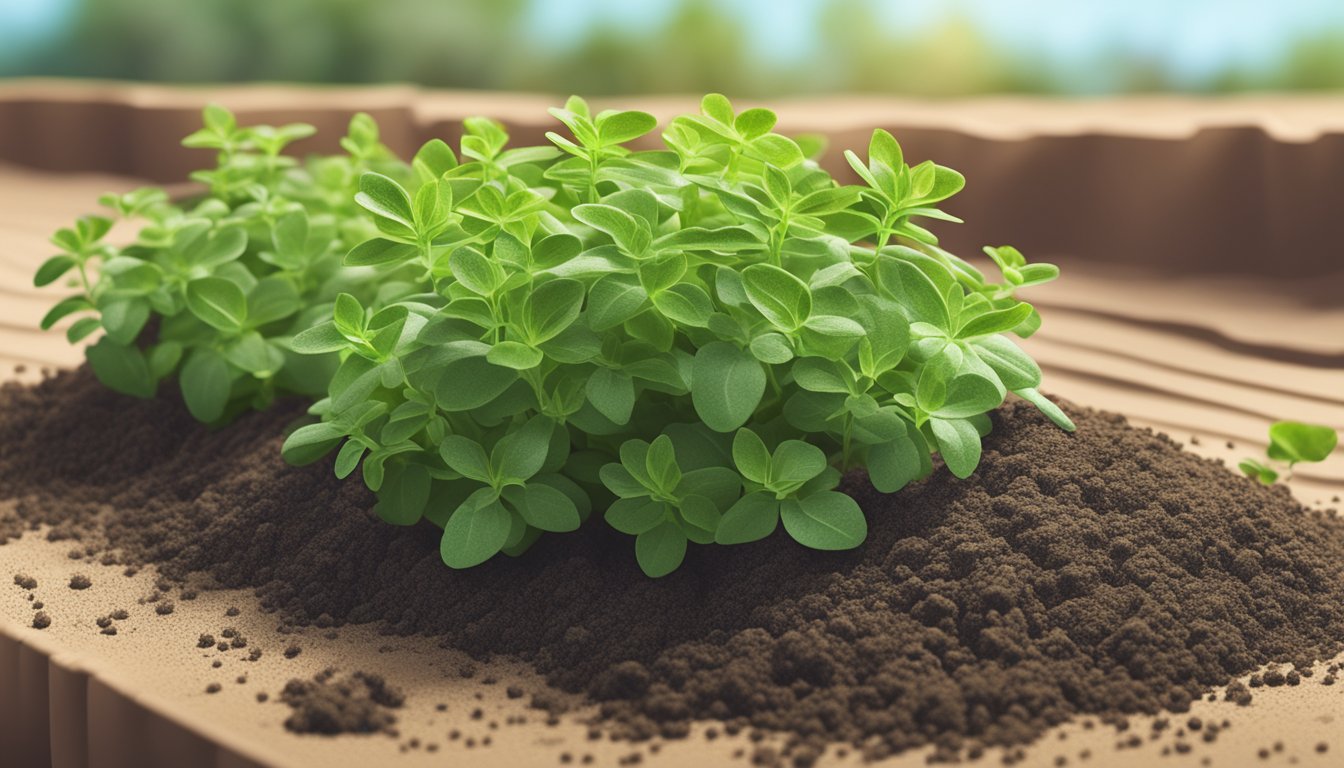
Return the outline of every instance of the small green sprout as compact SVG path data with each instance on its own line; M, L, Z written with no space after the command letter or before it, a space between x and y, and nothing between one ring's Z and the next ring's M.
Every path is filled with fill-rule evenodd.
M1266 452L1266 459L1248 458L1240 462L1238 466L1247 476L1257 479L1263 484L1271 485L1279 479L1285 466L1289 477L1295 464L1302 462L1322 462L1337 448L1338 434L1328 427L1292 421L1279 421L1271 425L1269 432L1270 442Z

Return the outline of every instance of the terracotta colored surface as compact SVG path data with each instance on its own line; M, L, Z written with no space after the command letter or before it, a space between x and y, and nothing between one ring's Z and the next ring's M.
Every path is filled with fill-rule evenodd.
M587 740L581 711L548 728L542 715L503 695L509 682L535 686L526 669L501 664L467 681L456 674L458 659L426 639L383 639L362 628L344 629L331 641L317 631L283 638L246 593L205 592L163 617L135 601L151 591L151 572L127 580L114 569L78 564L95 586L79 593L64 586L75 569L63 546L30 536L0 548L0 756L0 764L78 766L471 764L489 766L558 765L561 751L596 754L598 765L612 765L632 747ZM1046 316L1045 328L1027 344L1046 369L1048 391L1123 413L1183 440L1199 436L1198 451L1230 460L1261 450L1267 421L1288 416L1344 427L1344 307L1338 282L1308 277L1344 272L1338 247L1299 254L1280 244L1257 260L1277 265L1287 278L1173 277L1156 268L1185 254L1154 236L1161 259L1146 255L1124 269L1107 263L1103 249L1066 262L1064 279L1033 294ZM36 367L77 365L81 353L34 327L57 293L29 288L31 271L49 253L48 234L91 206L96 194L137 184L121 176L53 173L0 165L0 376L37 377ZM1213 745L1199 744L1182 764L1209 757L1214 765L1337 765L1344 750L1344 687L1321 687L1318 676L1296 688L1260 689L1251 708L1201 701L1192 714L1233 724ZM306 677L327 666L383 672L407 693L400 737L296 737L282 730L283 705L255 703L255 692L276 693L290 677ZM955 132L936 132L950 142L931 155L970 174L973 187L994 188L1006 206L1025 206L1033 193L1010 193L1025 145L1007 127L1011 104L948 108ZM1088 765L1128 765L1155 759L1171 737L1119 752L1113 729L1061 728L1028 750L1027 765L1052 765L1059 755L1075 766L1083 749L1092 752ZM1145 147L1198 156L1198 121L1155 106L1128 119ZM1312 119L1305 107L1283 110L1255 140L1304 152L1337 133L1342 126ZM644 756L644 765L700 766L724 763L746 740L692 738ZM183 120L144 147L166 146L185 128L202 94L129 90L134 105L99 107L123 115L180 107ZM1330 496L1344 492L1344 451L1298 474L1293 489L1306 503L1330 506ZM194 647L195 635L233 625L266 651L256 663ZM21 569L36 577L55 623L42 632L27 627L33 611L8 576ZM1096 129L1063 107L1017 123L1018 130L1068 133ZM1106 219L1091 193L1063 198L1049 213L1054 222ZM1171 188L1218 188L1187 167L1141 185L1183 201ZM17 153L10 101L22 86L8 86L0 97L0 152ZM539 111L544 99L503 97L476 110L505 115ZM996 242L1013 242L1013 233L991 228L992 207L984 200L962 211ZM416 100L418 113L447 125L459 94ZM92 620L119 606L132 612L116 637L100 636ZM1110 223L1079 242L1088 245L1155 231ZM281 92L224 92L222 102L245 96L272 110L290 109ZM974 168L959 153L969 142L981 142L1001 166ZM1225 215L1239 232L1255 231L1266 216L1249 210ZM334 92L316 97L342 122L351 95ZM494 744L472 750L445 738L451 727ZM30 109L69 116L42 91L29 93ZM1204 203L1197 197L1169 212L1173 229ZM1205 158L1211 169L1233 174L1232 153ZM856 125L882 122L878 114L850 104ZM1288 746L1265 762L1254 755L1277 740ZM1072 156L1040 137L1051 163ZM922 766L925 754L910 752L890 764ZM840 116L815 112L816 127L837 127ZM367 96L408 100L413 92L392 89ZM1268 194L1262 176L1243 184L1256 196ZM1110 140L1093 136L1087 144L1105 158ZM1312 259L1310 271L1287 268L1288 257ZM289 661L279 651L294 641L305 650ZM527 714L527 726L503 726L505 716ZM802 120L812 112L785 107L785 120ZM912 107L908 119L934 120L934 113ZM1035 252L1044 259L1067 250L1058 244ZM1225 106L1224 120L1240 121L1248 115ZM1133 730L1147 738L1148 720L1139 718ZM1077 174L1096 173L1089 154ZM222 683L221 694L204 694L208 682ZM223 617L232 604L244 609L238 618ZM116 170L84 157L85 168ZM1309 197L1311 190L1296 189L1285 200ZM487 712L481 721L468 717L475 705ZM1151 160L1138 155L1128 165L1138 169ZM500 679L493 687L479 684L488 673ZM399 751L414 736L422 748ZM1329 753L1313 751L1321 740L1330 742ZM960 129L980 119L978 133Z

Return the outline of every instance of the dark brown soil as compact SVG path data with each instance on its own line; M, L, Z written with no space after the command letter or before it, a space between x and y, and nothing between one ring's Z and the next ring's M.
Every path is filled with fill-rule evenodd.
M311 680L290 679L279 698L293 710L285 722L286 728L297 733L339 734L344 733L369 733L388 730L397 722L393 710L401 707L404 702L402 694L378 676L357 672L347 677L336 678L335 671L329 669L318 674Z
M386 526L370 513L371 499L357 481L336 482L327 465L289 469L277 458L284 428L303 413L298 404L284 404L213 433L199 426L173 401L138 402L105 391L81 370L29 388L0 389L0 499L18 500L0 532L48 524L56 535L129 565L154 563L168 579L204 573L220 586L253 587L285 623L327 626L376 621L387 633L425 633L476 655L513 654L532 662L556 686L600 700L603 725L629 738L684 735L691 719L711 718L795 735L795 752L810 752L829 740L848 742L874 757L933 742L949 752L969 744L1016 745L1073 716L1184 711L1193 699L1270 660L1303 666L1338 652L1344 637L1344 525L1330 513L1304 509L1282 488L1265 488L1110 414L1072 409L1079 431L1065 435L1021 403L999 410L980 471L964 482L943 471L895 496L881 496L856 477L846 485L869 513L869 540L853 553L808 552L780 535L750 546L694 548L677 574L654 582L638 573L630 540L594 521L578 534L545 537L527 556L457 573L439 563L436 528Z

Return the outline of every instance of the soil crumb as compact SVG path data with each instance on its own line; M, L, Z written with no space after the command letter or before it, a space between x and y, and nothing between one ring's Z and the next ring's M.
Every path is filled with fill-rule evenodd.
M334 670L328 669L308 680L290 679L279 698L293 710L285 722L285 727L292 732L325 734L368 733L388 730L397 722L393 711L403 705L404 699L400 691L388 685L381 676L359 672L337 679Z
M637 571L631 541L594 519L577 534L543 537L526 556L455 572L439 562L437 528L386 526L372 512L372 499L357 480L336 482L328 462L292 469L278 458L284 431L303 418L303 404L286 402L215 432L198 426L175 399L135 400L107 392L83 369L32 386L0 388L0 499L14 499L19 532L41 524L81 533L81 547L134 568L151 562L175 582L199 572L223 587L252 587L284 626L332 626L372 622L388 635L426 634L481 658L504 653L529 661L554 687L600 702L599 727L620 738L680 737L695 719L716 719L733 728L784 731L799 754L842 741L871 759L932 743L946 756L1026 743L1054 724L1091 715L1105 723L1134 713L1184 712L1192 701L1271 660L1302 668L1338 652L1344 635L1344 522L1298 504L1283 486L1266 487L1180 449L1169 437L1130 427L1121 416L1069 407L1079 432L1064 434L1025 404L1012 401L995 413L981 468L963 482L943 470L896 495L879 495L859 476L845 482L869 515L869 541L853 552L806 551L782 534L742 547L693 547L680 571L656 582ZM294 681L287 689L294 730L385 726L389 707L376 701L367 680L353 676L342 681ZM1237 687L1233 700L1249 700L1250 690Z

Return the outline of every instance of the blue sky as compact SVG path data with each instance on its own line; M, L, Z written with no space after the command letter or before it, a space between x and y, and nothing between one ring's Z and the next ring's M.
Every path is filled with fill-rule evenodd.
M1166 61L1182 76L1197 78L1233 62L1251 65L1271 59L1295 38L1318 29L1344 26L1344 0L873 0L873 5L894 29L924 27L956 14L972 19L991 37L1017 49L1038 53L1053 61L1080 60L1104 50ZM669 14L680 4L675 0L537 0L530 19L534 29L551 37L575 39L598 20L615 25L652 26ZM746 19L760 56L789 56L808 51L813 41L811 25L823 0L720 0L718 4Z

